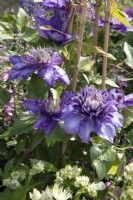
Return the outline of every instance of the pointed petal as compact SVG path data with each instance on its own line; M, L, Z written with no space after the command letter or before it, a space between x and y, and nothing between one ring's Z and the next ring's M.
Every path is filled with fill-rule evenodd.
M68 114L64 119L64 127L65 131L71 134L78 134L79 133L80 123L80 119L81 121L80 116L77 115L71 112L71 113Z
M40 116L42 117L38 118L34 126L34 129L38 129L36 130L43 128L48 124L50 117L48 116Z
M111 113L111 120L113 124L116 128L121 128L123 126L124 120L123 116L117 112L113 112L115 113Z
M14 55L16 56L11 56L9 57L9 61L13 64L15 64L19 62L21 62L21 56L20 56Z
M64 70L58 66L57 65L53 67L56 69L55 75L57 76L57 79L65 83L66 84L70 84L70 81L68 76Z
M81 122L80 127L80 134L79 135L83 143L84 142L90 142L90 137L91 127L91 123L88 121L84 121L86 122Z
M109 141L113 143L114 138L116 134L115 133L115 129L112 125L107 123L108 124L102 123L101 127L99 126L97 126L97 128L96 132L100 137Z
M32 113L32 114L36 114L40 112L40 109L39 109L43 104L41 101L37 100L27 99L29 100L25 100L22 104L26 110Z

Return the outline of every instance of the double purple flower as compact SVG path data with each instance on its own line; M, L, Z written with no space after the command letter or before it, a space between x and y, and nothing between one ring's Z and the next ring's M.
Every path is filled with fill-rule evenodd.
M14 79L18 79L17 80L21 78L27 79L29 75L35 73L35 71L37 71L38 77L44 79L48 85L53 86L55 82L57 80L62 82L66 84L69 84L69 79L66 73L60 66L62 62L61 56L51 48L46 48L44 49L39 48L31 50L31 53L28 53L21 56L12 56L9 58L11 63L14 64L14 65L11 70L8 80L10 81Z
M69 24L70 19L70 15L71 5L69 0L65 1L66 0L61 1L61 0L47 0L43 2L36 12L35 17L38 31L40 36L52 41L56 42L57 44L61 44L64 42L65 42L69 41L73 39L73 37L71 34L67 33L67 28Z
M89 142L90 140L90 132L94 132L100 136L101 138L106 139L112 142L115 136L115 128L121 128L123 124L123 119L122 115L118 113L118 110L113 100L111 100L109 92L105 91L100 91L98 90L94 87L87 87L87 85L84 89L79 92L77 96L72 98L71 102L68 106L66 112L65 112L63 117L64 123L64 129L70 134L79 134L80 137L83 142Z
M23 104L24 108L28 111L29 111L33 114L38 114L39 116L39 117L36 122L34 126L34 129L38 130L39 129L43 129L45 134L48 135L50 134L57 125L58 123L62 118L63 113L65 112L65 108L67 104L68 104L70 100L74 95L74 93L72 92L64 92L62 94L57 102L54 101L52 97L49 97L47 100L43 101L29 99L24 101Z

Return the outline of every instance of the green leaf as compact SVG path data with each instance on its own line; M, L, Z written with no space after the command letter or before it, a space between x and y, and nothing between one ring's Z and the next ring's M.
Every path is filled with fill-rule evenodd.
M79 71L84 72L90 72L92 69L94 65L95 61L93 60L88 59L90 58L84 57L80 57L80 61L78 65Z
M67 134L61 127L59 124L52 132L53 133L51 133L47 136L45 136L45 139L48 146L55 144L57 141L62 141L63 142L68 141L71 137L71 135Z
M125 163L127 162L123 161L119 164L119 165L116 173L118 177L121 176L119 177L123 176L125 168Z
M21 113L16 119L12 127L7 130L2 136L1 134L1 138L3 138L15 135L20 135L25 134L33 130L33 125L36 119L37 118L33 115L32 115L28 112L23 112L25 113Z
M2 31L0 34L0 40L4 40L13 39L13 36L9 35L6 33L4 34Z
M15 149L18 156L19 154L24 148L27 141L27 139L22 139L20 140L19 140L16 146L15 145Z
M54 172L58 170L50 163L43 160L34 159L30 159L30 161L32 165L35 164L37 164L40 160L42 163L43 165L44 163L44 167L45 169L44 168L45 171Z
M133 49L128 43L124 42L124 51L127 57L126 62L126 63L129 67L133 68Z
M126 109L121 111L122 116L123 114L124 119L124 123L123 128L126 128L131 124L132 120L132 114L133 106L130 107Z
M25 41L28 42L32 42L36 43L38 40L39 36L36 30L35 30L31 28L27 28L25 34L22 36Z
M13 167L14 159L10 159L12 160L9 160L6 164L4 168L4 176L6 176L11 168Z
M112 16L126 26L131 27L132 27L130 23L127 21L126 16L124 13L125 12L120 11L118 8L117 2L115 1L113 1L111 7L111 12Z
M0 103L5 105L9 102L11 98L11 94L7 91L1 87L0 88Z
M32 152L45 138L44 133L40 132L36 132L32 138L31 147L30 148L30 152Z
M104 178L107 174L110 169L114 163L116 158L116 151L113 146L111 146L108 144L101 142L103 143L98 144L94 143L91 148L90 150L90 154L91 160L96 169L96 170L98 177L100 180Z
M46 88L44 80L39 78L35 75L33 75L29 83L28 88L28 98L37 99L44 99L45 93L46 95L47 88Z
M128 133L127 138L128 142L129 141L132 146L133 146L133 129Z
M54 89L52 88L50 89L52 93L54 102L56 104L58 101L62 92L62 86L57 87L59 88Z
M23 32L25 31L28 23L28 18L26 12L25 13L24 9L20 8L18 13L17 26L20 31Z

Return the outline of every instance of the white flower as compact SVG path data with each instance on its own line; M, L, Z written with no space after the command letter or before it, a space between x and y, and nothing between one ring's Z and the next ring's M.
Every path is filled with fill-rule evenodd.
M3 185L8 187L10 184L10 179L4 179L3 181Z
M42 191L40 200L53 200L53 198L52 189L48 187L47 187L45 191Z
M33 191L33 193L30 192L29 195L30 199L33 200L40 200L41 196L41 194L38 190L34 188Z
M19 175L21 179L21 180L25 180L26 176L26 173L22 171L19 173Z
M9 187L13 190L15 190L21 187L21 185L17 179L10 179L10 182Z
M87 189L88 192L91 197L96 197L97 195L97 184L95 183L93 183L89 185Z
M130 180L132 181L133 179L133 163L128 164L125 168L125 170L124 175L125 179Z
M63 200L72 199L72 195L70 191L71 190L64 189L58 185L56 183L53 187L53 197L57 200Z
M15 179L19 179L19 172L17 170L16 172L12 172L11 175L12 178Z
M33 166L31 170L30 169L30 174L31 176L35 175L44 171L44 165L40 160L37 164L33 164Z
M89 184L89 178L86 176L79 176L78 178L77 176L75 183L73 184L77 187L81 187L82 185L83 188L87 188Z
M58 182L62 180L61 179L63 180L69 178L70 179L78 177L80 174L82 169L77 167L78 166L74 166L72 167L71 165L67 165L66 167L62 169L58 172L56 173L56 177L57 181L54 182Z

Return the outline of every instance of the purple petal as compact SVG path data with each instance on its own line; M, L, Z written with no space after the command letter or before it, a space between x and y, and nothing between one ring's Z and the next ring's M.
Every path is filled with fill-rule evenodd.
M58 121L56 120L52 120L52 119L48 122L50 123L46 123L48 124L44 127L44 133L47 135L49 135L57 125L58 123Z
M121 128L123 126L124 120L123 116L117 112L113 112L112 114L111 112L111 121L114 125L116 128Z
M51 86L53 86L55 81L54 77L55 79L54 74L54 69L51 67L47 67L44 69L40 69L38 72L38 76L43 78L44 80L45 78L46 83Z
M114 138L116 134L115 133L115 128L110 124L108 124L102 123L101 128L100 126L98 127L97 128L96 132L100 137L109 141L113 143Z
M79 135L82 141L85 142L90 142L90 138L91 126L91 122L87 121L88 122L84 121L86 122L81 122L80 127L80 132L79 130L80 134Z
M48 116L44 116L46 115L42 116L39 118L37 120L34 126L34 129L38 129L36 130L43 128L49 123L50 117Z
M65 83L66 84L70 84L70 81L68 76L64 70L58 66L54 66L54 67L56 70L55 74L58 80L59 80Z
M65 131L71 134L78 134L79 133L80 123L81 119L80 116L77 115L73 113L71 113L67 115L64 119L64 127Z
M26 110L32 113L32 114L36 114L40 112L40 109L39 109L43 104L41 101L37 100L27 99L29 100L25 100L22 104Z
M21 56L14 55L16 56L10 56L9 59L12 64L17 64L15 63L21 62Z

